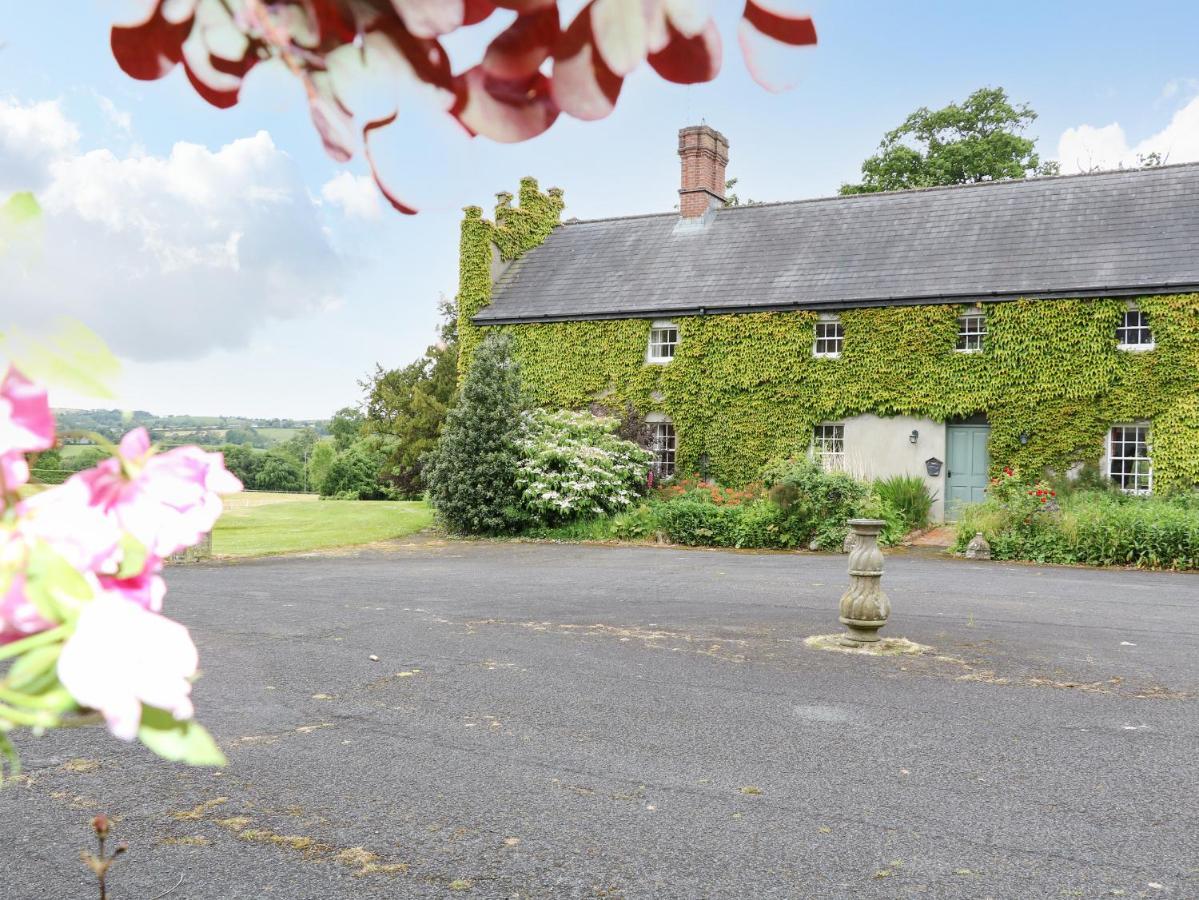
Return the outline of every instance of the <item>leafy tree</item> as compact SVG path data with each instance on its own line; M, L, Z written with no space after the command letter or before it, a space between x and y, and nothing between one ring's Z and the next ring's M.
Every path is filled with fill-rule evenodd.
M75 472L81 471L92 467L110 456L108 452L96 446L89 446L81 452L63 458L63 468Z
M454 532L492 534L513 530L521 523L520 493L515 481L519 453L517 446L524 408L518 365L512 357L510 335L491 332L476 351L456 405L449 410L441 437L427 460L424 473L430 499L447 527Z
M308 458L308 489L324 493L323 487L329 471L337 452L334 442L330 439L322 439L313 446Z
M364 439L337 453L330 464L321 485L321 495L344 499L357 499L362 500L383 499L388 496L378 479L380 464L379 455L370 441Z
M457 386L458 347L456 325L456 309L452 301L442 300L440 307L444 318L438 343L430 346L423 357L400 369L386 370L377 365L375 373L361 385L366 393L364 432L379 436L386 455L381 475L402 497L418 496L423 488L421 477L421 460L435 445Z
M304 474L300 465L289 455L277 449L273 449L262 454L253 481L253 487L258 490L271 491L299 491L303 489Z
M241 481L246 488L251 489L255 487L257 472L264 454L257 453L250 447L243 445L226 445L221 447L226 468Z
M1058 164L1052 161L1042 162L1035 150L1035 140L1023 136L1023 132L1038 116L1027 104L1013 106L1003 88L983 88L973 92L963 104L953 103L935 112L923 106L910 115L904 123L885 135L877 153L862 164L862 183L841 185L842 195L1021 178L1034 175L1058 174Z
M356 407L343 407L334 413L330 421L329 429L339 451L346 450L361 436L364 415Z
M304 428L285 441L278 445L277 449L284 453L302 465L320 438L314 428Z

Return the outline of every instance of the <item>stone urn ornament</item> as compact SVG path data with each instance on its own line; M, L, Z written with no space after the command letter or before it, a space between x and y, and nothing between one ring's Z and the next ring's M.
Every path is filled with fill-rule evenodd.
M964 556L969 559L976 559L989 560L992 556L992 551L982 532L976 532L976 534L967 545Z
M886 523L876 519L852 519L847 522L857 543L850 551L848 561L849 587L840 600L840 621L847 630L840 640L843 646L856 648L879 641L878 631L885 625L890 613L890 602L881 587L884 557L878 545L878 538Z

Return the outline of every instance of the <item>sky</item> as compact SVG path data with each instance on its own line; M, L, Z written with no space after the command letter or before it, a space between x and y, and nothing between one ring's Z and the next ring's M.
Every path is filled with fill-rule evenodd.
M100 335L123 363L113 398L90 398L61 389L50 398L58 406L104 406L158 413L320 418L361 399L360 381L377 365L402 367L435 339L438 299L456 292L458 228L464 205L493 206L496 192L515 191L522 175L565 190L567 219L668 211L678 202L677 129L705 120L731 141L729 172L742 199L777 201L829 195L852 180L884 134L920 106L938 108L984 86L1001 86L1040 116L1028 132L1044 158L1060 160L1065 174L1096 166L1135 165L1138 154L1158 151L1172 163L1199 160L1199 5L1190 0L1130 4L1100 0L1010 0L1002 5L929 0L913 3L817 0L806 7L814 15L820 46L802 52L802 78L792 91L772 95L755 84L745 70L734 35L740 4L715 0L725 42L722 72L712 84L686 87L665 83L644 68L629 79L612 116L589 124L562 117L544 136L514 146L467 138L426 96L407 96L400 118L380 147L380 166L420 215L400 216L379 201L360 157L340 166L324 155L298 84L272 65L251 72L237 107L219 111L200 100L179 70L159 82L133 82L118 69L108 49L108 28L142 18L147 4L130 0L76 0L68 17L58 4L5 1L0 4L0 201L15 191L32 190L45 211L39 245L7 253L0 268L0 332L52 335L65 318L81 321ZM477 61L486 34L452 42L456 70Z

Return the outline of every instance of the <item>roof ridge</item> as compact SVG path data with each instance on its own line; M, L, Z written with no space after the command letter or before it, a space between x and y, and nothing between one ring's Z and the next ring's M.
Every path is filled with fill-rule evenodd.
M860 201L916 194L1009 186L1077 179L1109 178L1115 176L1147 176L1166 171L1189 168L1199 168L1199 161L1132 169L1114 169L1097 172L1083 172L1060 175L1048 175L1025 178L982 181L963 184L943 185L844 195L838 194L826 196L718 207L716 211L746 210L767 207L773 207L841 201ZM660 217L678 217L677 211L584 219L574 218L560 224L565 225L579 225Z

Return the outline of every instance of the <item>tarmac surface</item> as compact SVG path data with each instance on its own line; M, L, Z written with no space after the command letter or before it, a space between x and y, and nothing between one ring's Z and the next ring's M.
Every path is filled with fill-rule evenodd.
M193 629L204 672L195 689L198 712L230 757L220 772L167 764L94 728L19 739L25 774L0 790L0 895L9 900L96 897L77 852L90 846L89 819L102 810L116 820L114 838L130 845L109 876L112 900L275 898L877 898L1199 897L1199 705L1199 575L971 563L924 551L889 555L884 585L894 607L887 633L931 648L918 655L863 656L812 648L803 639L839 630L835 607L846 582L844 556L426 540L363 551L170 569L167 610Z

